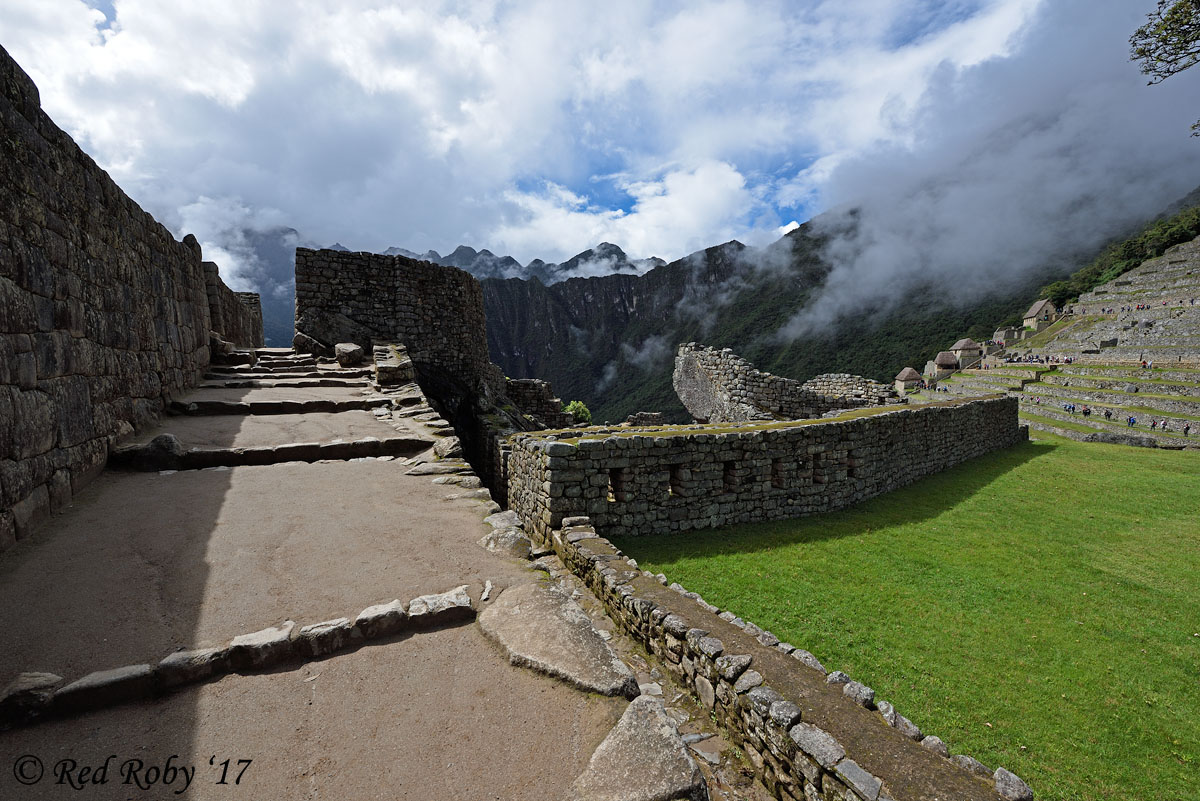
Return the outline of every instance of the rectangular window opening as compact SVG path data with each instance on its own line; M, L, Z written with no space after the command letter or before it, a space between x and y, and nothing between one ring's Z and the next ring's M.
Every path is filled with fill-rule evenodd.
M772 459L770 480L772 488L781 489L786 488L783 460L779 458Z
M738 484L737 477L735 473L736 467L736 463L732 461L725 461L723 467L723 489L725 493L732 493L736 492Z
M681 497L685 494L682 485L683 479L682 474L683 466L679 464L669 465L669 475L667 493L669 497Z
M609 469L609 477L608 494L607 498L609 502L624 502L626 498L625 482L626 483L625 469L621 468Z

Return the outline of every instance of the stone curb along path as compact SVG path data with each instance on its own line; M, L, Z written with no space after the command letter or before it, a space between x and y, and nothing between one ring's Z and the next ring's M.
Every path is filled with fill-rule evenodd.
M287 664L303 662L364 645L370 641L466 623L477 615L466 584L444 592L420 596L405 604L398 600L365 608L352 622L346 618L338 618L298 628L293 620L249 634L234 636L225 646L173 652L156 665L140 664L93 672L63 686L64 678L48 673L22 673L0 693L0 729L149 698L225 674L266 671Z
M659 698L642 693L633 673L605 641L581 607L561 589L533 582L510 587L478 615L479 628L503 647L512 663L562 680L580 689L605 695L623 695L633 700L605 740L598 746L584 772L574 782L569 798L573 801L707 801L710 795L703 775ZM550 559L565 573L567 569L548 548L532 548L515 511L493 513L484 520L494 529L479 541L482 547L523 560L536 559L531 566L539 570Z

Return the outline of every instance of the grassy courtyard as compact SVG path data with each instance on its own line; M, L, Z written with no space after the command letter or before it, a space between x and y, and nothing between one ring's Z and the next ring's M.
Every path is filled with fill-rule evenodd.
M1039 799L1196 799L1200 761L1200 453L1105 446L1049 437L990 455L852 509L819 517L669 536L619 539L617 545L648 567L817 655L829 670L840 669L869 685L927 732L944 738L954 753L969 753L992 767L1002 764L1027 779Z

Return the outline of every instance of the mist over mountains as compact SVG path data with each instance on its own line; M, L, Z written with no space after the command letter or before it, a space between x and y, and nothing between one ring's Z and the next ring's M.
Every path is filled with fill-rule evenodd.
M1075 224L1074 230L1017 256L1026 241L1021 228L1009 229L1014 246L999 249L991 239L980 239L979 265L969 282L935 268L932 256L915 257L897 248L891 263L910 265L903 279L893 271L889 280L863 278L860 287L847 282L846 248L875 237L879 219L869 206L823 214L760 249L732 240L665 264L660 259L632 260L617 246L604 243L558 265L535 260L522 267L515 259L461 245L445 257L433 250L420 255L395 246L387 252L465 269L482 281L490 356L510 377L549 379L561 398L584 400L599 420L617 421L635 411L663 411L678 421L686 418L670 384L674 353L678 343L694 340L734 350L765 370L801 380L823 372L851 372L888 382L904 365L920 368L929 357L963 335L986 341L997 326L1017 320L1042 285L1067 276L1085 264L1107 243L1125 238L1148 222L1200 202L1200 189L1158 204L1158 213L1106 211L1103 226L1084 224L1067 216L1037 222L1042 228ZM305 243L294 229L283 227L243 234L239 278L255 281L262 298L268 345L289 346L294 327L294 246ZM907 231L908 240L918 239L925 228ZM1078 214L1093 213L1085 203ZM1153 192L1141 204L1155 203Z

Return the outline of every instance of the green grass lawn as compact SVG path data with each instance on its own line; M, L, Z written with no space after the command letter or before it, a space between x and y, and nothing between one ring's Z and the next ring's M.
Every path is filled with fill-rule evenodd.
M798 520L726 528L674 536L620 538L616 544L643 565L813 653L831 670L844 670L958 753L969 753L993 768L1001 764L1028 780L1039 799L1197 799L1200 764L1200 453L1108 446L1049 437L987 456L842 512Z

